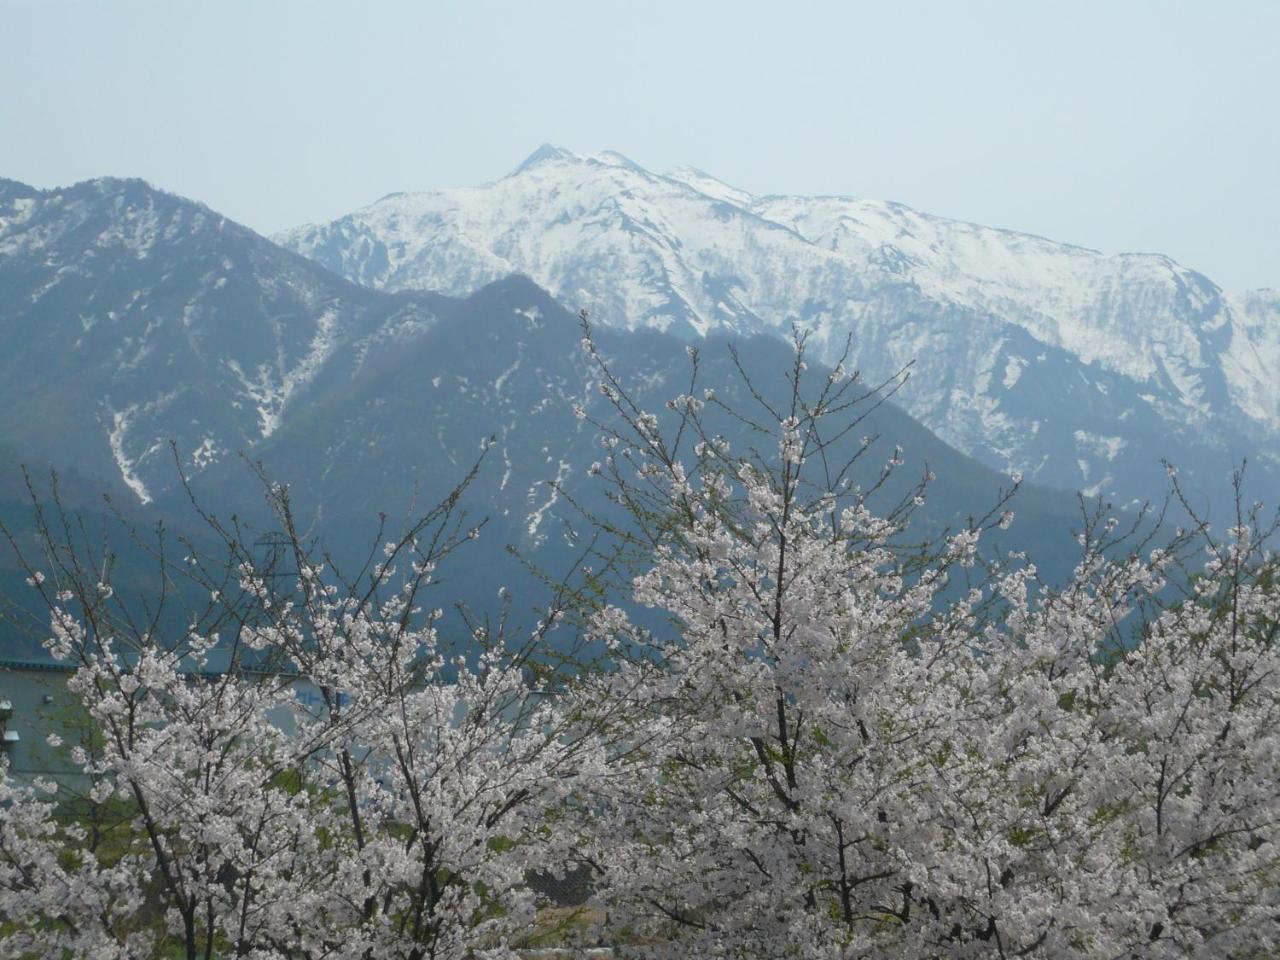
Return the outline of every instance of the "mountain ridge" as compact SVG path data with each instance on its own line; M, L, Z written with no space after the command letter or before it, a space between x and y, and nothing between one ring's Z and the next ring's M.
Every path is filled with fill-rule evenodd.
M481 186L398 195L333 221L277 234L279 241L355 281L381 289L434 289L457 295L510 272L525 273L563 300L588 309L603 324L658 327L695 339L719 329L741 335L784 331L792 321L811 331L819 353L828 359L853 335L861 365L874 378L916 359L920 374L899 398L909 410L952 444L995 468L1133 503L1161 476L1160 456L1178 461L1207 484L1223 485L1232 463L1247 455L1272 472L1280 465L1280 389L1270 371L1280 367L1280 342L1268 332L1266 297L1228 293L1162 254L1103 254L1090 248L926 214L902 204L849 198L755 197L698 170L655 174L616 153L587 156L542 147L505 177ZM1040 397L1021 396L1016 385L1026 372ZM1082 407L1076 381L1097 394Z

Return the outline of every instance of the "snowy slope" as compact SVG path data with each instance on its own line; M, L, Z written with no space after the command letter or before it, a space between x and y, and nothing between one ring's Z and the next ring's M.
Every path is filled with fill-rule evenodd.
M840 197L754 197L691 167L656 175L614 152L585 157L547 145L504 179L478 187L391 196L333 223L288 231L278 241L358 282L388 290L429 289L460 295L508 273L523 272L571 306L588 308L599 322L631 328L648 325L682 334L785 332L794 321L810 331L828 359L852 336L857 364L873 378L913 361L916 374L900 398L909 410L950 442L996 468L1021 471L1046 483L1133 499L1148 495L1162 455L1216 480L1240 455L1275 463L1280 452L1280 344L1275 295L1228 296L1209 279L1157 254L1105 254L1024 234L925 215L899 204Z

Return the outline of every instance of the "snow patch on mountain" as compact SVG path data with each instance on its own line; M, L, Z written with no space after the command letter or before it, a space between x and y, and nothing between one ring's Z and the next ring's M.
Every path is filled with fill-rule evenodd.
M211 464L218 461L225 452L220 447L212 437L205 437L191 453L190 458L196 470L203 470Z
M536 305L524 308L515 308L514 313L524 318L530 329L537 329L541 327L542 320L539 308Z
M127 408L120 411L109 411L110 423L107 430L107 437L109 446L122 478L125 483L144 505L150 502L153 498L142 481L134 471L135 462L124 453L125 436L130 426L130 417L135 408Z
M1087 451L1108 461L1114 460L1128 443L1123 437L1094 434L1081 430L1074 431L1073 437L1078 447Z
M339 317L332 309L326 309L315 317L315 331L302 358L292 367L283 371L280 390L280 406L281 410L300 389L309 384L321 368L333 355L339 344ZM278 419L272 430L278 425ZM264 437L270 434L264 431Z
M527 515L525 527L525 534L533 546L540 546L546 539L547 534L539 531L548 512L555 506L559 498L560 488L571 472L571 465L566 461L559 459L554 479L536 484L529 489L528 500L531 504L536 502L539 489L547 490L547 498Z
M222 363L234 377L241 396L248 400L257 417L258 438L267 439L278 429L290 400L310 383L350 335L342 326L338 312L329 307L322 307L310 319L314 326L298 355L290 356L296 348L297 332L286 329L279 318L272 318L268 325L274 344L274 357L261 359L247 371L237 356L226 356ZM184 327L191 328L198 325L211 310L209 303L201 297L184 305L181 321ZM219 290L226 276L210 272L200 282L205 291ZM234 266L224 257L220 265L220 274L232 270ZM357 366L363 359L366 343L357 350Z
M261 437L269 437L278 428L284 404L284 395L282 386L275 377L275 370L269 364L259 364L255 370L253 376L247 375L237 360L229 357L225 362L227 367L237 379L245 396L249 399L257 413Z
M494 382L494 391L500 394L508 378L518 370L522 362L521 358L518 358L496 378Z
M1023 370L1027 364L1026 360L1017 356L1009 356L1006 360L1002 384L1006 390L1013 388L1017 383L1021 376Z

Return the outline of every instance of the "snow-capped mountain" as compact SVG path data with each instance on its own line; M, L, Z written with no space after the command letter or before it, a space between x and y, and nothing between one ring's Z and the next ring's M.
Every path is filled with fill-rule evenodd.
M900 204L841 197L754 197L691 167L656 175L614 152L585 157L544 145L504 179L478 187L393 195L329 224L297 228L276 239L354 281L384 290L435 290L458 295L512 272L525 273L571 307L586 307L601 324L654 327L686 336L787 331L793 321L809 331L828 360L852 337L855 363L872 379L914 362L914 377L898 397L908 410L946 440L997 469L1019 471L1043 483L1108 495L1124 503L1159 493L1161 456L1176 462L1193 484L1218 485L1241 456L1260 461L1261 478L1276 478L1280 457L1280 296L1268 290L1231 297L1205 277L1157 254L1105 254L1020 233L925 215Z
M12 181L0 181L0 439L31 459L65 465L127 486L143 504L179 481L167 441L174 440L195 473L270 436L321 376L359 362L382 343L394 343L432 323L435 298L423 293L390 297L352 284L194 202L153 189L142 181L106 179L43 192Z

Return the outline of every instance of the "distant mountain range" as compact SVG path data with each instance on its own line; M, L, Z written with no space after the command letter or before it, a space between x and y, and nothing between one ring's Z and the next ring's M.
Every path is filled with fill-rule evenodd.
M582 523L568 498L594 509L602 504L598 483L587 478L587 466L601 456L597 436L572 414L575 403L606 419L610 414L582 350L577 316L529 279L508 275L462 297L415 290L390 291L359 285L189 200L155 190L141 181L106 179L48 191L0 180L0 518L16 518L25 510L14 470L18 462L73 471L73 506L91 506L93 486L108 490L132 520L190 518L169 442L173 442L203 504L225 516L232 512L267 530L257 478L238 454L263 462L271 477L290 483L306 529L339 555L356 557L384 512L393 524L438 499L462 478L490 436L495 442L465 504L472 515L491 518L485 534L455 575L456 598L482 606L503 581L533 582L504 549L510 543L553 572L565 570L578 549L565 522ZM927 466L940 477L920 519L932 531L989 507L1007 478L951 447L891 402L878 409L857 432L879 437L856 480L869 483L899 444L908 463L885 496L900 495ZM642 402L655 408L686 387L684 339L638 324L601 327L598 341ZM706 332L704 384L736 402L751 403L728 357L727 338L739 343L743 363L766 395L782 390L792 348L769 329L746 326ZM1076 514L1071 494L1033 487L1021 494L1007 545L1032 550L1065 537ZM0 562L0 580L17 582L17 571ZM738 433L739 448L759 439Z
M783 390L791 323L809 331L816 354L829 361L851 337L858 366L870 381L914 362L908 385L858 432L879 437L856 480L867 483L900 444L908 465L885 493L886 504L927 467L940 477L919 518L933 532L987 508L1015 470L1031 479L1003 545L1029 551L1052 576L1071 563L1067 535L1078 518L1072 488L1130 503L1164 493L1160 456L1178 463L1191 494L1223 516L1225 480L1234 460L1249 456L1254 488L1274 500L1280 476L1280 292L1225 293L1205 278L1157 255L1107 256L1034 237L930 217L896 204L837 198L754 198L693 169L656 176L614 153L587 158L545 146L505 179L479 188L393 196L326 226L300 228L271 241L199 204L132 180L104 179L47 191L0 179L0 518L28 537L18 462L70 472L69 501L92 512L94 488L112 493L129 520L190 523L171 442L204 505L269 530L255 476L240 453L290 485L307 531L337 555L357 558L384 513L394 526L454 487L491 437L494 442L465 506L491 521L454 575L451 597L484 608L499 583L535 584L508 545L555 574L580 551L578 508L604 504L586 468L600 456L597 436L572 414L575 403L606 419L610 414L579 344L578 306L591 310L600 347L653 409L684 388L685 342L703 344L705 385L740 404L751 404L725 348L736 341L748 373L767 395ZM13 595L22 573L1 561L0 590ZM757 440L724 423L740 448Z
M658 175L613 152L585 157L547 145L502 179L483 186L390 196L334 222L284 232L277 241L361 285L388 291L431 290L460 296L509 273L524 273L571 307L586 307L599 322L623 329L655 328L686 337L786 332L794 322L808 331L828 359L851 337L859 367L872 379L914 362L914 377L898 398L907 410L946 441L991 467L1061 488L1082 490L1128 504L1148 498L1162 488L1161 457L1175 462L1189 488L1221 509L1232 465L1247 456L1257 491L1280 490L1280 290L1228 294L1202 275L1154 253L1108 255L1044 238L926 215L899 204L844 197L755 197L689 167Z

